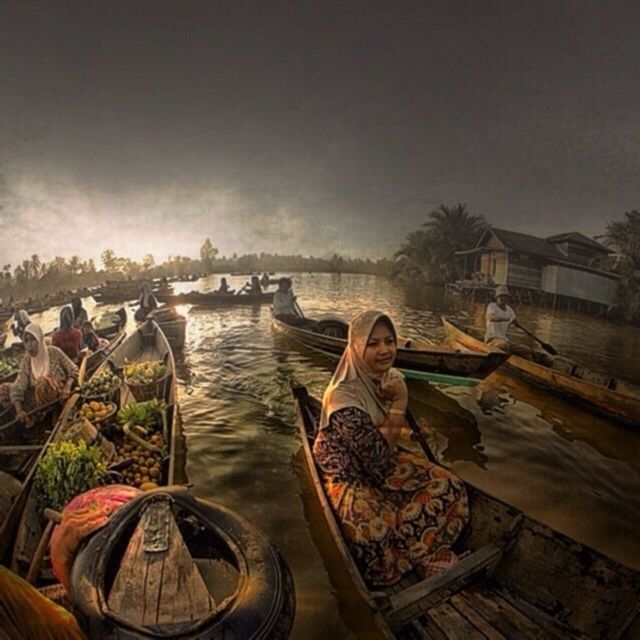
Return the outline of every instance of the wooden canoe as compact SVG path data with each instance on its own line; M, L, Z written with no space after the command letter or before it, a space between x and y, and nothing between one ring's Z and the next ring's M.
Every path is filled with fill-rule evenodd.
M225 308L230 306L243 305L256 305L272 303L273 301L274 292L265 292L259 295L247 294L219 294L214 292L210 293L193 292L173 295L160 293L155 295L159 302L163 302L168 305L185 304L191 304L196 307L209 308Z
M508 356L501 352L482 354L463 348L452 348L413 339L409 340L399 337L396 361L394 366L407 372L413 371L461 377L484 378L503 363ZM274 329L298 344L321 352L333 357L341 356L347 343L348 324L332 317L325 320L305 319L305 325L295 326L273 317Z
M109 340L119 333L122 328L127 324L127 313L125 308L123 307L114 312L103 313L94 320L92 322L95 331L98 336Z
M304 387L294 386L302 444L309 473L328 528L338 553L360 598L367 605L382 636L401 639L430 638L439 640L467 638L480 639L544 638L557 640L568 638L586 640L590 638L632 640L640 634L640 572L634 571L528 517L509 505L466 483L470 504L470 521L457 544L455 550L471 552L445 573L423 580L412 574L406 575L400 583L391 587L372 589L367 585L352 556L324 490L319 471L313 459L312 449L318 426L320 403L308 395Z
M166 363L169 373L164 383L162 397L167 406L167 423L169 456L164 480L169 484L182 484L186 482L186 454L177 402L177 391L173 355L169 344L156 323L147 320L140 328L125 339L96 371L93 375L98 375L107 367L118 369L122 368L125 362L162 360ZM46 528L42 515L39 509L35 489L31 487L22 515L14 544L11 565L13 571L24 577L28 572ZM123 384L120 390L119 407L134 400L130 390ZM66 429L60 428L52 442L56 442L64 438ZM46 569L40 578L46 580Z
M178 313L174 307L164 307L150 313L148 317L153 319L159 325L166 337L173 350L178 350L183 348L186 340L186 330L187 320L185 316Z
M0 469L9 473L20 486L18 493L14 496L10 509L0 525L0 562L5 562L9 560L13 548L15 533L32 488L33 478L37 464L49 444L56 439L57 435L70 418L79 399L78 394L72 394L59 412L59 403L51 403L42 408L43 414L37 423L26 432L23 426L15 421L0 427ZM79 367L78 383L82 384L86 371L86 358Z
M640 427L640 388L620 379L600 374L579 366L563 358L552 358L552 366L528 360L512 354L505 363L505 368L511 373L529 382L542 387L605 417L633 427ZM483 342L474 332L474 328L466 327L444 316L442 320L448 340L481 353L495 352L495 349Z

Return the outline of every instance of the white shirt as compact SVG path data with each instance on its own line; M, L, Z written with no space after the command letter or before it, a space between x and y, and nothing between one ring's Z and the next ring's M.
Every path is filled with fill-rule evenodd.
M508 304L504 310L497 303L493 302L487 306L486 313L486 323L485 342L495 338L503 340L507 340L507 331L511 323L517 318L512 308ZM504 321L498 322L490 320L490 316Z
M294 295L292 290L285 291L287 292L278 290L274 293L273 306L273 311L274 315L298 315L294 305Z

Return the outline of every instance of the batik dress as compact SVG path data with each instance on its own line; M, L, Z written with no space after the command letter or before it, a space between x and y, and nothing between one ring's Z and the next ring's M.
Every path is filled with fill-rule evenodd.
M468 520L469 513L467 497L463 482L444 469L413 453L392 452L384 438L367 413L357 407L346 407L334 412L326 425L318 434L314 447L314 457L322 473L325 489L352 553L365 578L370 584L383 586L396 583L406 573L415 568L423 575L432 575L456 560L450 549Z

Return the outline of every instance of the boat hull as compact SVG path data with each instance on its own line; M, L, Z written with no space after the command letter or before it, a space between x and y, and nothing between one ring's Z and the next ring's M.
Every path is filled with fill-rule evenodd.
M505 363L505 370L529 382L553 392L594 412L605 417L635 428L640 428L640 395L633 395L619 392L573 376L515 355L510 355ZM444 317L443 323L448 339L465 347L484 353L492 351L491 347L472 335L464 327Z
M481 354L461 350L443 348L437 345L431 345L425 348L398 348L394 367L405 370L434 373L455 376L478 378L484 378L497 368L505 361L507 356L500 352ZM288 324L274 317L273 322L274 329L298 344L334 356L341 356L347 344L346 339L326 335Z

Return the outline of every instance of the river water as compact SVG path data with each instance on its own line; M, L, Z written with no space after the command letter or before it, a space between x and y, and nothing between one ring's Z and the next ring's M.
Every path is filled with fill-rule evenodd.
M272 332L269 305L213 310L191 310L188 315L187 339L183 355L177 358L181 406L189 452L187 473L198 496L221 502L245 516L264 531L279 548L293 572L297 596L297 614L292 637L302 640L372 636L368 621L345 582L341 564L320 519L304 468L289 382L294 377L319 396L330 379L335 362L314 352L302 350ZM640 434L596 417L548 393L502 373L494 373L479 388L441 387L410 382L411 406L418 417L428 421L439 459L461 477L524 511L531 516L633 567L640 569ZM348 318L367 307L388 310L405 336L443 338L439 315L446 313L470 323L482 324L483 307L445 298L440 288L398 289L386 278L364 275L294 274L294 289L307 316L336 313ZM517 312L522 322L565 355L583 363L640 383L640 332L633 328L611 324L583 315L522 306ZM208 290L218 285L218 275L192 283L177 283L177 291ZM228 278L232 287L244 282L245 278ZM54 314L48 312L42 320L46 327Z

